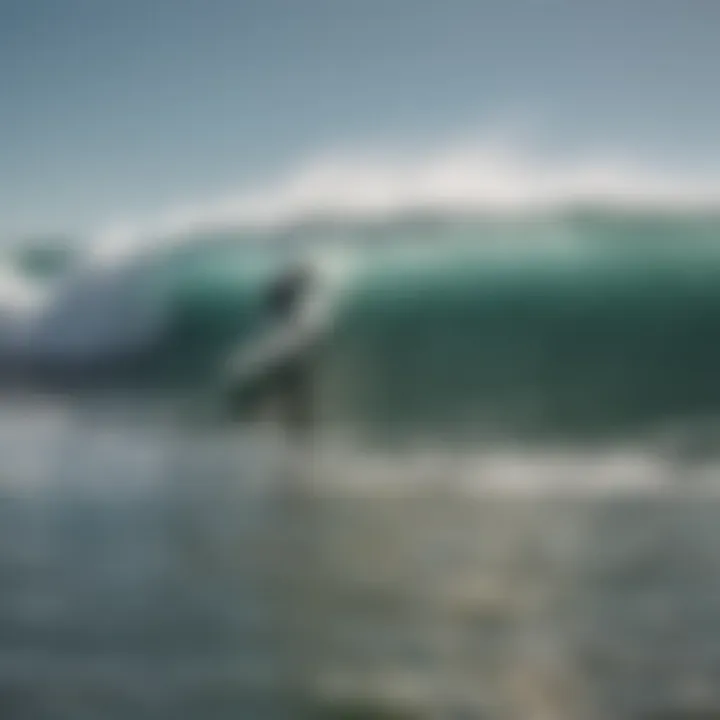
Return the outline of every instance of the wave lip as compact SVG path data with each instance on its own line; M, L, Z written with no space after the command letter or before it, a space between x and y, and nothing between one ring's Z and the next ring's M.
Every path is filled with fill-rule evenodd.
M346 220L390 217L418 212L461 213L514 212L568 208L588 204L620 209L677 210L720 209L720 178L693 177L664 171L626 159L596 155L565 162L549 161L524 148L501 143L468 144L413 157L367 153L329 155L310 161L268 186L241 191L223 198L174 207L149 222L124 229L127 234L165 236L181 235L219 226L290 226L312 217L332 217Z

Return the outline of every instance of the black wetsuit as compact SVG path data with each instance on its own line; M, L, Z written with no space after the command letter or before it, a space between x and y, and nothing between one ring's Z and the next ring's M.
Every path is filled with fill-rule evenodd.
M229 398L231 414L236 417L253 417L266 403L272 403L279 410L281 423L291 432L298 433L310 427L313 414L313 384L312 379L316 342L300 351L278 359L250 385L238 387ZM270 326L292 323L298 304L308 289L310 277L302 268L282 276L268 291L264 304L265 315Z

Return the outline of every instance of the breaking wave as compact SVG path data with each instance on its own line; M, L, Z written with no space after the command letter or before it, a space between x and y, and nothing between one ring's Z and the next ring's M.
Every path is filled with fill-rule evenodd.
M344 253L353 259L334 340L320 372L329 417L368 417L375 423L423 424L432 417L452 426L512 433L536 428L571 427L593 433L604 427L713 415L720 404L720 385L715 374L720 360L720 182L668 176L627 162L593 161L551 165L497 144L467 148L409 160L338 159L316 162L267 190L241 193L226 200L177 209L149 222L111 227L43 272L32 272L20 250L8 253L0 268L0 345L5 365L32 369L34 377L54 375L161 384L206 382L257 327L263 289L290 261L304 253Z

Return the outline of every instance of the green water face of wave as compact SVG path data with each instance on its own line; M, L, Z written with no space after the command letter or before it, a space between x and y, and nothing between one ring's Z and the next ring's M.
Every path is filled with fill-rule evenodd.
M461 436L479 433L518 436L596 436L716 414L720 405L720 225L709 223L634 222L600 218L554 228L548 225L502 228L495 241L432 248L378 251L341 323L327 374L332 380L335 417L360 417L377 432Z
M315 378L320 416L340 422L359 423L385 433L402 427L411 432L530 434L596 434L684 418L716 414L720 404L720 221L710 216L643 217L585 213L562 218L403 220L368 226L357 225L316 234L319 245L341 241L352 248L357 263L337 309L336 325L317 364ZM255 245L251 253L241 242L217 247L199 244L193 251L162 257L153 276L162 288L168 307L167 323L151 349L132 360L130 377L148 383L210 384L228 354L258 330L263 290L289 254Z

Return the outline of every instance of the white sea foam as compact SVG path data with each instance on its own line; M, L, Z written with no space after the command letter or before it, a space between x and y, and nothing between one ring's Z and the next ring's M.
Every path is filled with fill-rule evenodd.
M46 301L47 289L32 281L22 276L19 272L15 271L9 263L0 263L0 347L16 349L25 341L25 331L34 317Z
M367 151L352 151L321 155L298 166L264 187L244 188L223 197L177 205L143 221L117 223L100 232L94 252L96 258L111 258L124 254L128 247L146 246L148 237L165 241L215 227L285 226L318 216L329 216L341 219L382 219L421 210L438 213L555 210L591 202L612 208L691 209L720 207L720 178L683 176L623 157L592 153L566 161L550 160L526 148L511 143L494 141L477 143L461 143L433 152L408 155Z
M666 454L652 443L631 445L610 445L592 450L578 447L545 446L535 449L498 445L451 451L428 447L382 453L332 448L313 449L311 487L342 494L403 496L407 494L458 494L463 497L480 496L518 498L552 497L581 499L624 496L686 497L699 496L716 498L719 490L717 479L718 462L716 457L695 465L687 465Z

